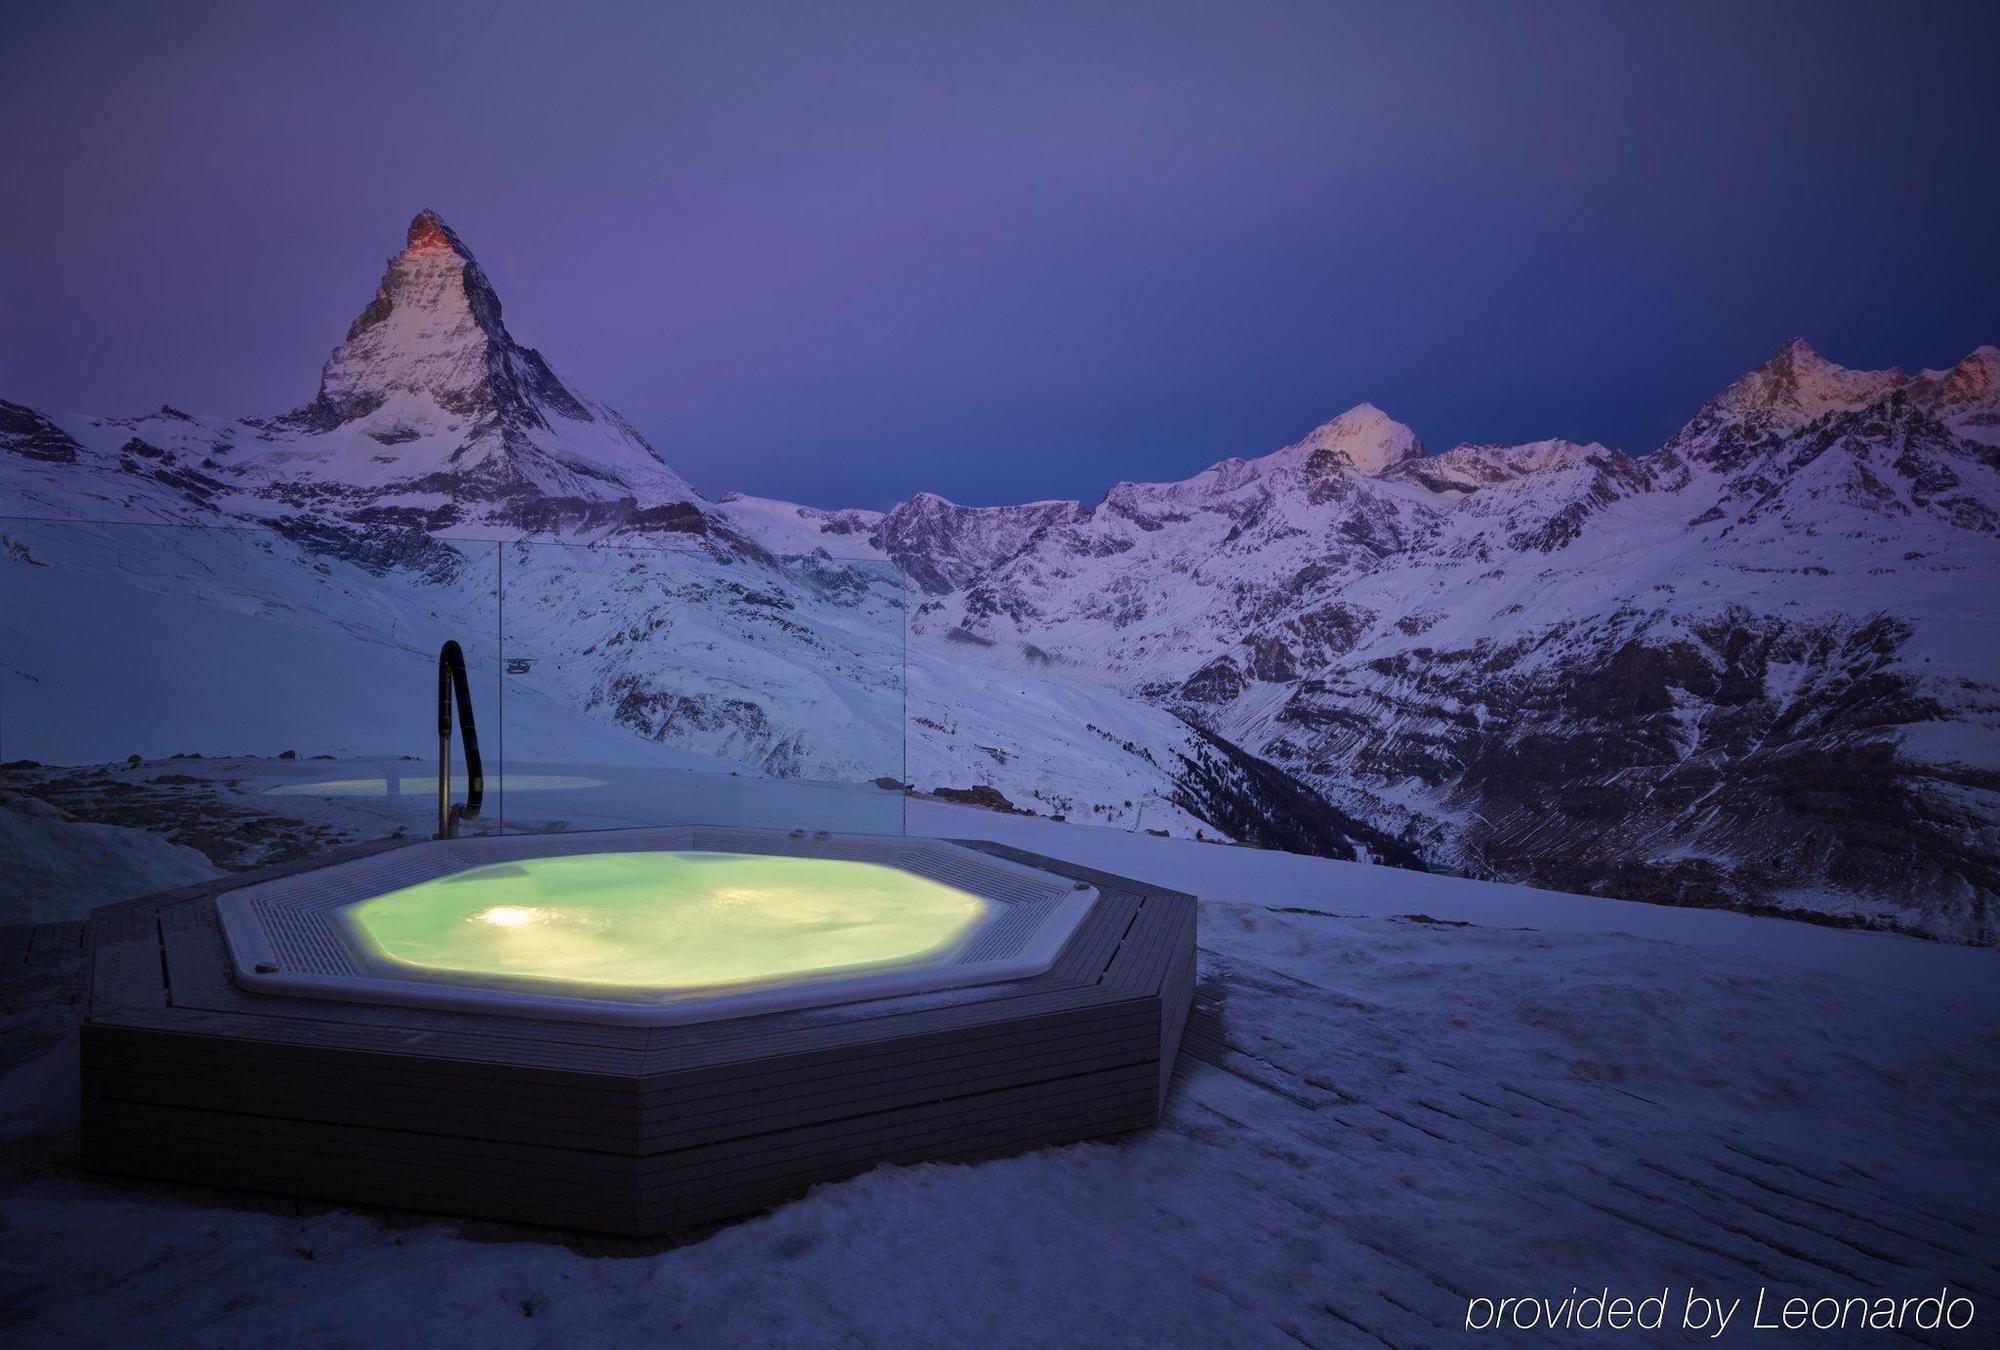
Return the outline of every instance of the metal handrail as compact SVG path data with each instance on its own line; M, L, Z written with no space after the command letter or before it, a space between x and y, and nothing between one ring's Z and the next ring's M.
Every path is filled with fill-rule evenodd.
M439 789L439 827L435 839L456 838L461 818L478 816L483 800L483 766L480 756L464 655L456 640L446 640L439 653L438 694L438 725L440 744ZM467 800L461 804L451 804L451 746L454 693L468 773Z

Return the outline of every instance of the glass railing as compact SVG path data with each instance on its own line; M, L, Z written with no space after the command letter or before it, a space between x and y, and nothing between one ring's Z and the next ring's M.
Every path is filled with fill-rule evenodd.
M508 829L541 830L661 823L718 823L876 833L903 832L904 591L900 573L888 563L817 558L749 558L722 550L522 542L502 544L502 662L505 688L504 811Z
M467 834L699 823L901 834L903 827L904 590L888 563L748 555L691 537L683 548L439 539L415 528L359 531L320 524L254 529L0 519L0 786L81 822L122 826L196 849L227 870L306 855L360 839L431 837L438 820L437 651L450 638L466 653L485 771L485 806L460 827ZM466 798L462 739L453 737L452 801Z

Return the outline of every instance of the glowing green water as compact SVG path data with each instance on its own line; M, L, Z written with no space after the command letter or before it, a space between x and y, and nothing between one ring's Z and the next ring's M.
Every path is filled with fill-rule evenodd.
M951 952L994 909L992 901L885 865L858 862L705 852L639 852L556 857L476 868L358 903L344 913L351 932L376 955L402 963L465 974L662 990L707 989L911 964Z

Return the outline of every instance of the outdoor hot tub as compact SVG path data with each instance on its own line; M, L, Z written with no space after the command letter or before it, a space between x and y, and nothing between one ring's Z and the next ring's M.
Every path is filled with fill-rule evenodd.
M1158 1119L1195 988L1195 906L1192 897L991 843L696 827L360 845L343 860L227 879L94 910L89 927L90 983L81 1037L84 1163L92 1169L206 1186L632 1235L671 1234L751 1212L882 1163L975 1159L1137 1130Z
M232 892L217 903L236 984L259 992L600 1022L669 1025L947 990L1044 974L1098 897L1091 885L940 841L681 828L433 842Z

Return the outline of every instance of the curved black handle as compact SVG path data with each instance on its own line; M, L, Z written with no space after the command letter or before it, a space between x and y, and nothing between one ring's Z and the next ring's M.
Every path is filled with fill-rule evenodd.
M455 695L468 778L467 799L462 809L463 816L477 816L483 800L483 767L478 747L474 717L464 656L456 640L447 640L440 649L438 688L438 729L441 742L447 744L453 729L452 700Z

